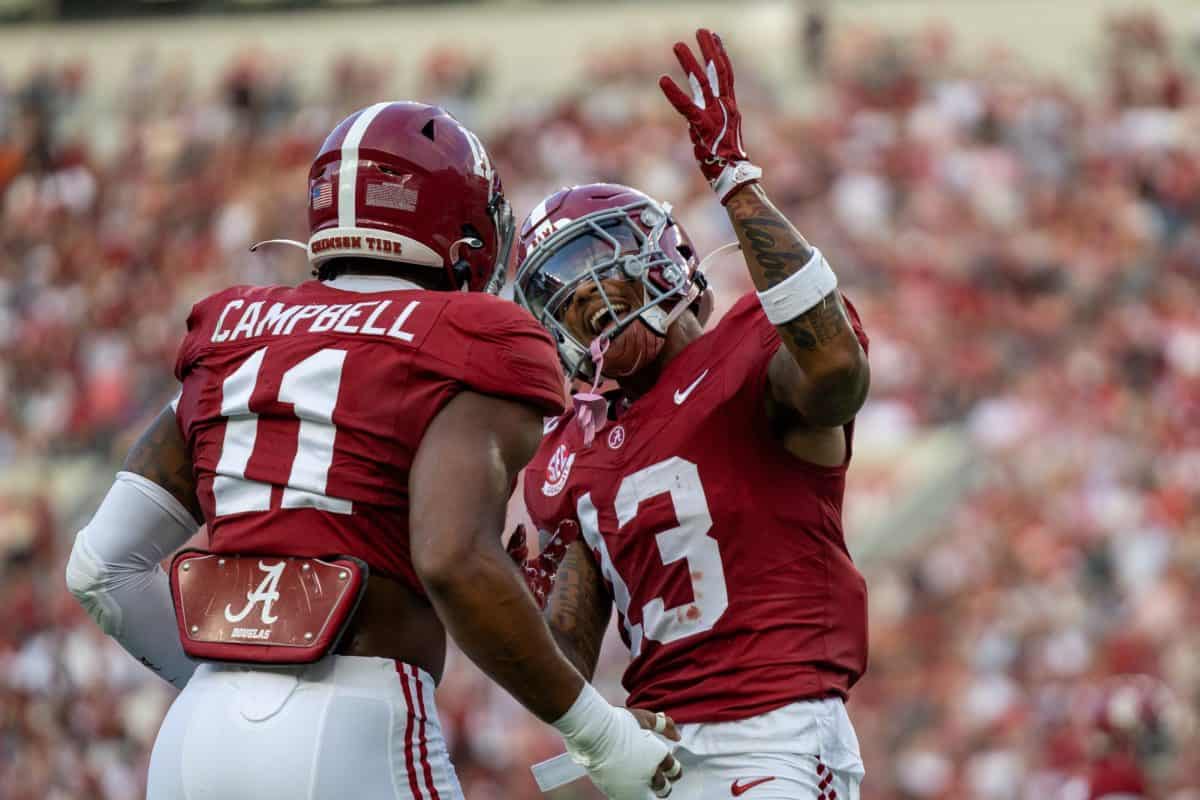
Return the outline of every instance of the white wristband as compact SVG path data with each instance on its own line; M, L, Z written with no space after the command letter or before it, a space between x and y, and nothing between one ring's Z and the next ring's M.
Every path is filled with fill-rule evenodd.
M711 186L723 205L731 193L739 187L747 183L758 180L762 176L763 172L761 168L747 161L739 161L726 164L719 176L711 182Z
M811 309L838 286L837 277L818 248L813 248L812 256L805 266L778 284L758 293L758 297L768 320L775 325L781 325L791 321Z

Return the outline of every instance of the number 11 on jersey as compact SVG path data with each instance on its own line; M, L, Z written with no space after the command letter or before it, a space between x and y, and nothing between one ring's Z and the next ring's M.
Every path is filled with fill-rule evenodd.
M292 404L294 413L300 420L297 449L282 496L281 508L310 507L341 514L352 514L352 501L327 496L325 492L337 430L331 418L337 401L346 350L322 348L283 373L278 395L279 402ZM213 484L216 516L270 509L272 485L245 478L245 472L258 438L258 416L248 407L268 348L264 347L254 352L223 382L221 412L227 419L222 448Z

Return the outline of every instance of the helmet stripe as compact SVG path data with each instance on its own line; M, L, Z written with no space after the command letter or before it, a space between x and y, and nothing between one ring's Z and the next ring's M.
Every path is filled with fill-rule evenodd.
M488 156L481 142L473 132L460 124L460 128L465 136L472 151L474 172L490 182L493 175L492 167Z
M531 229L536 229L541 223L546 216L547 212L547 203L555 194L547 195L535 208L529 215L528 219Z
M368 107L360 113L351 126L341 147L341 157L338 176L338 226L344 228L352 228L357 226L356 196L359 146L371 122L385 109L390 106L391 102L381 102Z

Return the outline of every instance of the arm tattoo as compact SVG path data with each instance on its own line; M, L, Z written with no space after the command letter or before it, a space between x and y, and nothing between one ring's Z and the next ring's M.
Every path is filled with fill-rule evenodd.
M812 249L799 235L790 230L791 226L787 221L771 216L748 216L734 217L736 230L748 255L755 263L762 277L762 282L754 280L760 291L780 283L802 268L812 256ZM731 215L736 213L733 209L736 201L730 201Z
M824 345L849 331L852 336L852 330L839 295L836 291L826 296L814 307L800 316L780 326L796 347L806 350L813 350Z
M556 576L554 587L546 608L545 618L561 650L587 680L591 680L595 670L604 634L611 612L611 600L590 553L582 542L575 542L569 548Z
M753 281L760 292L782 282L803 268L813 256L813 249L785 217L767 201L760 188L735 192L727 207L735 230L742 245ZM779 327L781 334L791 350L812 351L844 335L854 335L837 293L833 292L803 315Z
M782 341L802 376L786 381L787 387L772 385L783 397L779 398L810 421L851 419L865 398L866 362L839 293L836 289L803 314L777 327ZM760 186L752 185L733 193L726 207L742 248L750 275L757 289L763 291L786 280L804 267L813 256L813 249L781 212L770 203ZM858 365L850 370L845 365Z
M150 425L133 446L124 461L121 469L144 476L165 489L185 507L198 523L205 521L197 498L193 466L187 452L186 445L180 432L173 409L168 405Z

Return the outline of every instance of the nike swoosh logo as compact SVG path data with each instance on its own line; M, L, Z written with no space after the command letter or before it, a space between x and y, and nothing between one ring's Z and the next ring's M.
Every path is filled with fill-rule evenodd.
M740 779L735 780L731 785L731 794L735 797L740 796L747 791L762 784L775 780L775 776L771 776L753 780L743 784L740 783Z
M691 393L706 376L709 370L707 368L695 381L682 391L676 390L674 394L674 401L676 405L680 405L687 400Z

